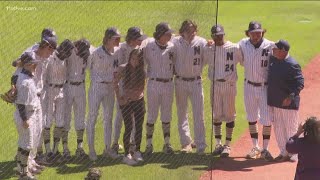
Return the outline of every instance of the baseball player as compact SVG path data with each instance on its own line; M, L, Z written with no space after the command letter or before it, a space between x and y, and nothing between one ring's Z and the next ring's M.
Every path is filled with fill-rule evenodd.
M120 46L119 53L119 65L124 64L128 62L129 55L132 50L137 48L141 46L142 42L147 38L144 34L141 28L137 27L130 27L127 32L126 38L126 42L120 43L119 48ZM121 114L121 110L119 108L118 101L116 101L116 105L117 111L114 123L114 132L112 150L116 153L118 153L120 146L118 143L120 136L123 119ZM122 93L122 88L121 90L122 85L120 85L120 93ZM132 140L133 138L132 139L134 132L133 130L131 137ZM119 83L122 84L122 81Z
M48 113L43 133L46 151L49 158L54 159L59 155L58 148L59 143L64 131L65 123L65 99L64 88L66 80L66 64L65 60L71 55L74 46L70 40L66 39L60 45L55 52L53 56L49 60L47 68L47 71L45 79L48 86L47 92L48 98L48 102L47 100L48 106L47 113ZM50 145L50 129L54 120L55 120L55 127L53 132L54 142L53 146L53 150L51 150ZM70 152L68 148L64 142L63 147L63 158L70 158Z
M11 89L7 92L11 92L7 94L7 93L3 95L1 93L1 98L7 102L9 103L13 103L15 98L10 96L16 94L15 88L15 84L17 80L18 76L17 75L21 72L22 68L22 63L20 59L21 58L19 58L12 62L12 66L17 67L17 68L12 77L11 78ZM56 34L54 30L50 28L44 28L41 34L41 40L40 42L44 40L45 39L49 39L52 37L56 39L57 39ZM37 43L32 46L26 49L24 52L33 52L37 50L38 50L39 46L40 43Z
M198 154L203 154L207 145L205 141L204 112L203 106L204 104L202 81L201 75L204 64L203 58L204 48L207 43L206 40L196 35L197 33L197 26L192 20L185 20L182 24L179 30L180 36L175 37L172 41L176 49L177 56L175 64L175 70L176 74L175 79L176 101L178 116L178 127L180 138L180 142L182 146L182 152L191 152L192 148L191 144L192 140L190 132L187 113L188 99L190 99L192 106L194 125L194 133L195 137L194 141L197 147Z
M40 61L36 67L34 76L37 88L38 95L40 96L41 107L42 113L46 113L45 92L44 78L48 59L52 54L57 45L56 41L56 37L42 37L42 39L40 43L30 50L35 53L35 59ZM38 168L43 169L42 167L37 164L37 163L42 164L47 164L43 155L41 155L42 153L42 134L43 124L45 124L43 118L47 115L42 115L42 118L38 120L38 123L36 123L39 127L40 128L36 128L37 132L34 132L37 134L34 141L35 143L35 148L33 148L30 154L29 158L30 160L28 166L31 172L35 173L39 173L40 172L36 169ZM17 68L17 71L19 71L19 68Z
M174 59L175 55L174 50L174 46L172 42L170 42L172 35L173 30L170 27L168 23L161 22L156 26L155 31L153 35L154 39L150 40L149 42L143 50L143 56L147 69L148 84L147 85L147 114L148 112L146 127L146 132L147 144L145 154L151 154L153 151L152 138L154 130L154 124L158 116L159 108L161 112L162 127L164 139L163 153L170 154L174 153L173 149L170 143L170 124L172 117L173 89L174 90L173 78L174 70Z
M113 81L113 74L114 70L118 67L119 61L119 57L118 48L120 40L120 33L117 28L111 27L105 31L105 34L103 40L103 45L97 48L93 53L88 65L90 66L91 83L89 91L89 113L87 123L87 134L89 150L89 158L94 161L98 158L94 147L95 131L95 126L97 118L100 105L102 102L104 113L103 119L104 129L104 141L105 147L104 154L114 159L118 157L118 154L114 153L111 149L112 124L112 120L115 97L112 81Z
M268 98L268 104L274 127L274 130L280 153L274 160L279 162L288 160L293 161L297 161L297 155L289 154L286 150L286 144L291 136L295 134L298 128L298 112L300 100L299 94L304 87L304 79L302 74L300 65L289 55L290 46L288 42L284 40L279 40L275 45L273 49L273 56L271 56L270 61L268 76L268 88L267 92Z
M235 124L236 111L235 108L236 86L237 76L237 64L240 60L241 56L241 53L238 45L224 39L225 34L224 27L218 23L211 28L211 36L214 41L214 45L206 47L205 60L209 64L208 73L208 77L211 81L211 103L213 108L214 119L213 120L213 124L216 142L215 150L213 151L213 155L219 155L222 157L228 157L230 153L230 145L232 138L233 131ZM226 122L226 140L224 145L222 145L221 138L221 126L223 121ZM213 91L215 96L212 96Z
M16 106L16 110L14 114L16 126L18 131L19 138L18 139L17 164L17 168L19 172L19 179L36 179L28 169L28 159L31 149L35 148L36 137L38 130L39 126L37 124L40 122L39 119L41 120L41 107L40 100L37 94L37 88L36 83L34 77L35 71L38 61L36 61L32 52L25 52L21 57L22 68L20 73L18 75L16 86L18 92L17 94L17 98L15 102Z
M250 135L252 139L253 147L247 155L246 158L251 159L255 159L261 156L263 158L268 161L272 160L273 158L268 150L268 146L270 138L271 130L271 119L268 112L267 99L267 86L268 70L269 58L272 52L272 48L274 44L274 42L267 40L264 36L266 30L262 29L261 23L252 20L249 24L248 30L245 31L248 38L242 39L239 43L242 55L242 61L241 63L244 67L245 74L244 93L244 99L247 116L249 123L249 127ZM258 139L258 127L257 123L258 119L263 126L262 134L263 136L263 149L261 150L259 146Z
M75 127L77 138L77 142L76 157L82 157L86 155L85 151L83 149L83 136L85 128L86 97L85 80L85 75L86 77L85 71L87 67L87 61L90 55L90 44L88 40L84 39L80 39L73 43L75 47L72 52L71 56L66 59L67 77L66 90L65 95L66 93L65 120L65 131L63 132L62 139L64 146L68 147L68 133L70 130L70 125L71 121L72 109L74 112L74 119Z

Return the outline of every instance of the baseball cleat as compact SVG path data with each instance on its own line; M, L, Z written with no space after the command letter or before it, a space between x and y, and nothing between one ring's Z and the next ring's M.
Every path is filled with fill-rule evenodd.
M112 149L108 149L108 150L105 149L103 153L103 156L106 157L110 157L112 159L116 159L120 157L118 153Z
M35 158L35 160L37 164L46 166L51 165L51 163L47 161L47 157L43 154L38 156Z
M291 157L287 156L281 154L279 155L275 158L274 157L274 161L279 162L283 162L288 161L291 159L289 158Z
M216 156L221 154L224 148L223 147L221 144L217 144L215 147L214 151L212 153L213 156Z
M133 158L134 160L138 162L140 162L145 161L143 159L140 151L136 151L135 153L134 151Z
M41 170L36 168L35 166L30 166L32 167L28 167L28 170L31 174L35 175L36 174L40 174L41 172Z
M189 145L185 145L183 148L182 146L181 153L191 153L192 152L192 148L191 144L187 144Z
M163 152L166 154L173 154L174 152L172 147L170 143L166 143L168 144L164 144L163 148Z
M223 151L221 152L220 157L226 158L224 157L229 157L231 150L230 146L226 145L223 146Z
M64 150L63 154L63 158L66 160L70 160L71 159L71 155L69 150L67 149L65 150Z
M261 154L261 150L257 147L253 147L255 148L252 148L250 152L246 155L246 159L255 159L259 158Z
M144 154L149 155L151 155L153 152L153 145L151 144L149 145L147 145L145 150Z
M130 153L128 155L124 156L122 162L130 166L136 165L138 162L134 160Z
M261 152L261 158L265 159L267 161L273 161L274 159L269 151L265 149L264 148Z

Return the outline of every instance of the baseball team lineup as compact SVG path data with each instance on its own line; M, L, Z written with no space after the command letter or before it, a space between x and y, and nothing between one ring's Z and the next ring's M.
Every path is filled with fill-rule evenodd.
M88 157L92 161L97 161L98 157L95 148L96 141L102 141L102 137L95 136L95 130L101 103L103 112L102 118L104 133L103 142L105 147L103 152L104 156L114 159L122 158L123 163L132 166L140 163L155 151L153 145L153 137L156 121L159 117L163 134L163 144L162 153L173 154L178 147L173 147L170 142L170 137L174 99L176 103L178 129L180 144L180 153L195 153L201 156L207 153L206 131L214 130L215 146L212 155L224 158L230 156L233 133L236 124L237 68L238 64L244 68L244 101L247 120L252 143L252 147L245 156L249 159L263 158L267 161L297 161L297 155L288 153L285 149L285 144L298 128L299 95L304 86L304 81L299 64L292 60L295 72L290 67L287 71L293 78L283 80L290 84L278 90L279 83L273 73L283 70L276 70L276 59L288 59L290 46L286 40L270 41L264 37L266 31L259 21L250 21L245 32L246 37L235 43L224 39L227 32L221 24L214 24L210 30L212 39L207 40L197 35L198 27L195 21L188 19L181 23L179 30L173 30L167 22L161 22L155 26L153 37L148 37L140 27L130 27L125 36L115 27L108 27L102 37L102 45L96 48L85 37L72 42L67 38L58 45L56 32L51 28L44 28L41 34L41 41L24 51L21 56L11 64L17 68L11 79L11 89L0 98L16 106L14 117L18 133L18 149L15 159L17 163L17 173L20 179L34 179L46 166L54 162L66 162L72 157L69 147L69 133L73 116L77 142L75 153L76 158ZM211 84L209 97L213 114L212 127L205 127L204 116L203 68L208 67L208 78ZM273 124L280 153L275 159L268 149ZM258 137L258 123L262 124L262 147L260 147ZM90 73L90 84L86 93L86 72ZM291 119L283 122L289 124L280 124L274 119ZM192 116L188 116L188 102L191 104ZM191 132L189 124L192 118L193 124L193 134ZM145 150L141 146L141 140L146 140ZM124 124L124 133L120 141L121 129ZM222 134L223 122L225 127L225 135ZM88 153L84 149L84 145L88 145ZM88 139L84 144L84 134ZM62 143L62 152L58 150ZM123 155L118 152L123 148ZM120 43L122 37L126 40ZM278 92L284 89L280 96ZM142 135L144 127L146 134ZM280 101L273 101L275 97ZM285 126L286 130L281 129Z

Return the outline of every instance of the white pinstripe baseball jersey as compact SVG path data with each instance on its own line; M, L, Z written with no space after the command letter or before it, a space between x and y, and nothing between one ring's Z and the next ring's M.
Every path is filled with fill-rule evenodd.
M85 71L87 66L87 62L83 60L84 59L76 55L75 50L73 50L71 55L67 60L66 58L67 74L67 80L71 82L81 82L85 80Z
M35 82L33 78L23 73L19 73L19 74L16 86L19 91L18 90L17 98L15 102L17 104L21 104L26 105L27 111L30 110L39 109L40 107L40 100L37 95L37 90Z
M240 62L241 57L241 53L238 45L229 41L227 41L224 45L220 46L216 46L216 50L215 65L214 62L214 52L215 46L206 46L205 50L204 61L209 65L208 72L208 78L212 81L213 79L213 75L215 69L215 80L219 79L223 79L229 82L236 82L238 78L237 75L237 70L236 66L238 62Z
M262 83L267 82L268 74L268 72L269 58L272 53L272 47L273 49L274 42L268 40L264 38L262 43L259 48L255 48L251 43L249 38L243 38L239 43L240 48L242 53L243 58L243 64L245 71L245 78L250 81L258 83Z
M132 47L125 42L121 43L120 42L119 48L120 46L119 57L119 65L124 64L128 62L129 56L131 51L137 47Z
M178 36L174 38L173 37L172 41L175 47L177 55L175 66L175 70L177 75L179 76L186 77L191 77L200 76L202 75L202 71L204 64L205 64L203 60L204 52L204 47L205 47L207 43L205 39L198 36L195 36L191 43L190 44L180 36Z
M112 82L113 80L113 74L116 68L118 67L119 63L119 47L115 47L114 49L114 53L111 54L105 50L100 45L93 53L90 62L89 67L90 65L91 81L94 82Z
M50 58L48 63L47 70L47 77L46 79L48 84L64 84L66 81L66 74L67 70L66 66L66 62L61 60L54 54L54 56Z
M147 66L147 77L152 78L172 78L173 76L173 70L174 60L176 56L174 52L174 47L173 43L169 42L168 41L168 45L165 50L164 48L163 50L159 48L154 39L153 40L152 42L151 39L144 49L143 50L143 52L144 60Z

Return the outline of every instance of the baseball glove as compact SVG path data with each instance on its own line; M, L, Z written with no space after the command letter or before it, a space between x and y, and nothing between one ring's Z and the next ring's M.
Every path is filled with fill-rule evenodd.
M3 100L8 103L14 103L16 99L17 95L17 91L16 88L11 88L10 90L5 93L0 95L2 100Z
M83 58L84 61L88 61L87 60L90 54L90 42L86 39L81 39L79 40L74 42L74 44L77 49L77 55L82 58Z
M97 168L90 168L88 173L87 176L86 178L85 176L85 180L99 180L102 174L101 170Z

